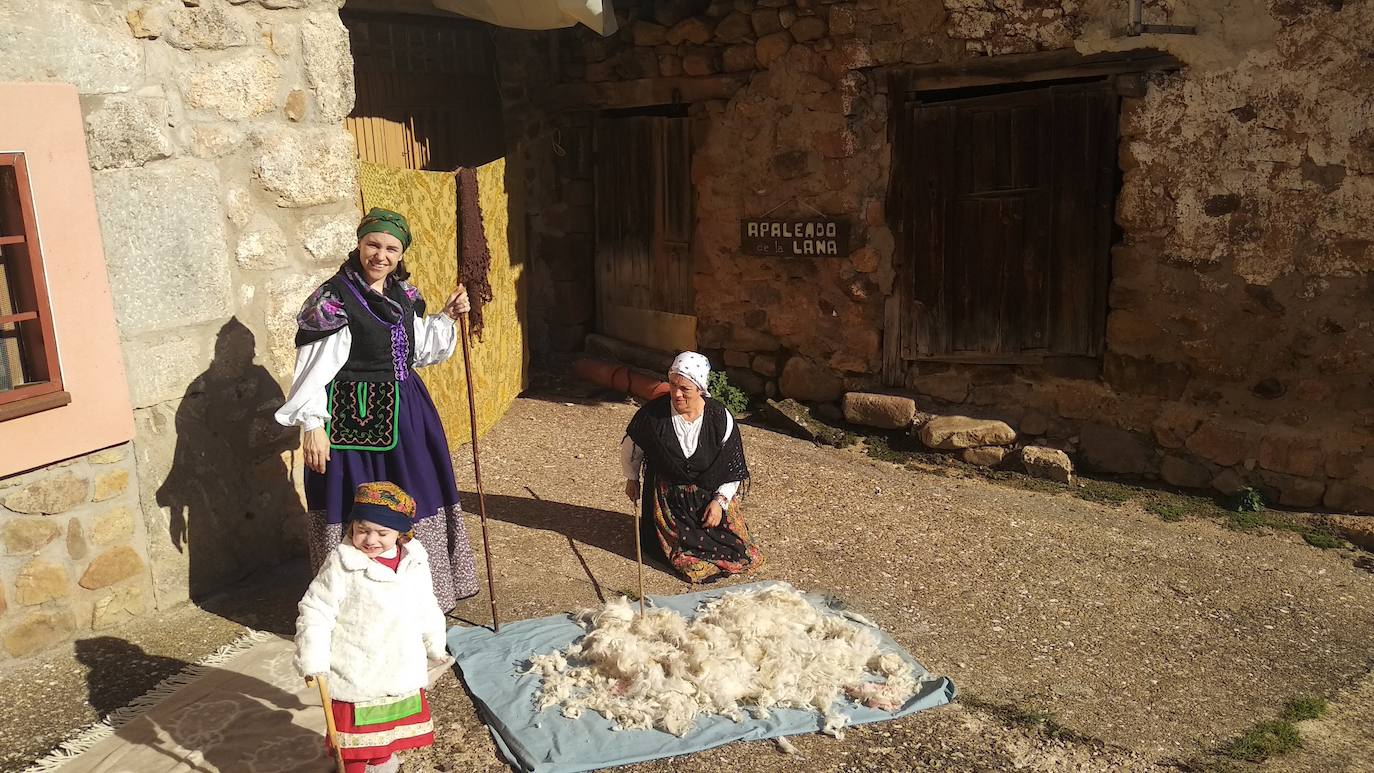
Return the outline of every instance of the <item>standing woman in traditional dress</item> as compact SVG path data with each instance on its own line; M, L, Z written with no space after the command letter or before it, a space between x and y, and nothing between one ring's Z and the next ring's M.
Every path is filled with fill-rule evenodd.
M453 355L458 337L454 320L469 308L466 292L461 286L450 295L440 313L426 316L424 299L408 279L403 257L412 240L407 221L398 213L373 207L358 225L358 245L338 271L309 297L298 316L297 361L290 396L275 417L284 426L302 426L310 558L315 573L341 539L343 522L359 484L387 480L408 492L416 501L415 537L428 553L436 598L445 612L477 591L473 555L462 520L460 501L445 433L433 403L415 368L441 363Z
M708 394L710 363L701 353L684 352L675 359L669 371L670 394L643 405L630 422L620 448L626 497L643 503L640 538L646 549L659 553L692 583L705 583L762 566L763 558L751 540L737 501L749 479L740 432L727 408Z

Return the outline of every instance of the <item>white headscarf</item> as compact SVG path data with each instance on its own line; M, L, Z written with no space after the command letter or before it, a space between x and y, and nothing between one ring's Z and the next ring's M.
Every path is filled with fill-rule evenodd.
M704 397L711 397L708 388L710 369L709 360L703 355L695 352L687 351L678 355L674 360L669 370L669 375L678 374L685 377L694 383L701 391Z

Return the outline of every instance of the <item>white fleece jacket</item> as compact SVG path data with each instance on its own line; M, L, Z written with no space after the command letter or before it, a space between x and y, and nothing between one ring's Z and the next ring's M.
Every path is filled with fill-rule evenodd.
M438 660L446 656L445 621L433 592L428 555L418 540L403 544L404 554L395 572L345 542L331 552L300 603L296 637L296 666L302 675L328 674L332 698L351 703L410 693L427 685L427 658Z

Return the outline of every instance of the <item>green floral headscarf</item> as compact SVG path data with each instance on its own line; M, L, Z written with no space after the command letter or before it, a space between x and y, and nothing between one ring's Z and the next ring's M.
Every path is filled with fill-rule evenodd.
M403 251L409 248L412 240L411 232L406 218L398 213L388 210L374 207L364 216L357 230L357 236L360 240L365 234L379 232L391 235L398 239L402 244Z

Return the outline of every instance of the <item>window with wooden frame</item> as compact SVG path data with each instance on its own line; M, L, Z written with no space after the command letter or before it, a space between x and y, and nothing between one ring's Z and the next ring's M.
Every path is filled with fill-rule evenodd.
M63 388L33 203L25 160L23 153L0 153L0 421L66 405L71 400Z

